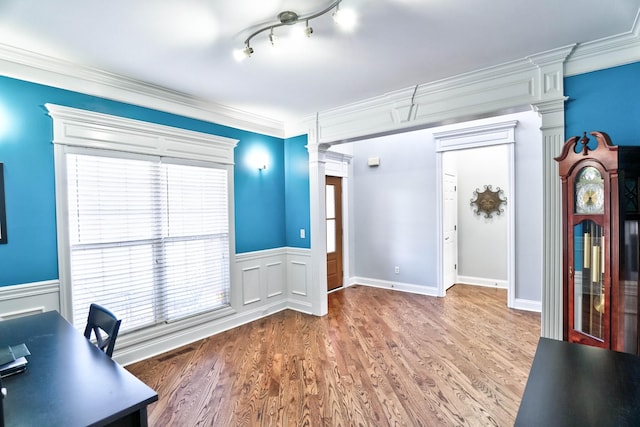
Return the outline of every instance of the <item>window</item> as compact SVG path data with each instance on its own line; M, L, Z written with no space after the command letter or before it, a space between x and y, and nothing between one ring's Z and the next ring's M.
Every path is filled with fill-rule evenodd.
M177 319L226 306L229 302L229 231L226 169L172 163L164 159L144 158L113 153L88 154L66 153L70 262L74 325L83 326L86 321L89 306L93 301L106 306L123 319L121 330L126 331Z
M47 108L54 119L54 132L61 297L61 312L80 329L84 328L90 303L105 305L122 319L121 334L188 318L207 312L223 313L230 304L230 256L233 252L233 205L232 201L233 155L236 140L70 108L47 104Z

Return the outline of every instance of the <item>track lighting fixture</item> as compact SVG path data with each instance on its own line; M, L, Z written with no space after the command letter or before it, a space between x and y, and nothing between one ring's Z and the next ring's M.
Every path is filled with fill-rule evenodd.
M313 28L309 25L309 21L325 14L335 9L333 16L335 21L340 24L338 17L343 15L344 11L340 11L339 6L342 0L336 0L323 10L304 16L299 16L296 12L290 11L282 11L277 16L277 22L260 28L249 35L244 42L245 48L235 52L236 59L240 60L251 56L253 49L250 44L252 39L259 34L269 30L269 41L272 45L276 44L277 37L274 33L274 29L284 26L298 24L296 23L305 22L303 34L310 38L313 33ZM355 18L353 12L350 16Z

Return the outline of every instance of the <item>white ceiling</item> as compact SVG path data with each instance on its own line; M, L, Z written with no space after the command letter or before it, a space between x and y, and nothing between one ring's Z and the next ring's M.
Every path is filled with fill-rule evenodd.
M311 21L314 35L286 51L274 49L267 40L268 32L262 33L251 42L256 52L244 62L236 62L232 55L234 49L242 48L244 39L260 24L275 23L278 12L289 9L305 16L331 5L332 0L67 0L53 1L31 0L0 0L0 43L150 83L212 102L284 122L310 116L318 112L393 91L511 61L567 45L601 39L631 31L640 11L640 0L342 0L341 9L354 9L358 15L358 28L350 34L339 31L328 14ZM288 26L274 30L283 38Z

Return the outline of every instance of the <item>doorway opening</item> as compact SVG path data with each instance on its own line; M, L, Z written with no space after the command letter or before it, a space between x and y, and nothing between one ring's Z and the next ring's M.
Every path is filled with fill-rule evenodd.
M456 237L458 232L457 221L451 221L452 202L447 194L451 183L451 175L455 175L456 167L452 167L445 159L444 153L477 148L504 145L506 149L507 186L510 190L508 202L504 208L504 218L507 222L506 233L506 284L508 297L507 306L514 307L515 279L515 198L513 192L515 188L515 166L514 149L516 120L511 120L481 125L477 125L441 132L434 133L436 145L437 200L439 204L438 215L438 264L437 268L438 296L445 296L447 290L452 284L452 275L457 281L459 263L457 257L457 251L453 253L453 248L458 248L459 244L450 242L452 237ZM489 163L484 166L488 168L494 167ZM455 228L456 233L452 234L451 228ZM492 184L487 181L486 185Z

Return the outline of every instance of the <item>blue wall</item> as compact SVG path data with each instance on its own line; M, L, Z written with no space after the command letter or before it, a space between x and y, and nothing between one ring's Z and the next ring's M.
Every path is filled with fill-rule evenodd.
M286 245L305 247L305 242L287 241L285 194L285 140L122 103L0 76L0 163L4 163L8 244L0 245L0 286L58 279L56 233L52 122L44 107L47 102L233 138L239 140L235 153L234 189L236 244L236 253L282 247ZM300 223L309 223L308 196L298 196L287 199L290 204L306 203L306 211L304 206L290 206L291 216L296 233ZM269 161L267 170L259 171L247 162L247 158L254 149L262 151ZM308 188L308 175L290 176L289 183L295 188L294 193L299 194L297 179L303 180ZM301 154L295 137L290 144L299 150L290 150L297 159Z
M611 137L613 144L623 146L640 145L640 62L565 78L564 82L565 94L569 97L565 111L565 134L567 139L573 136L581 136L583 132L604 131Z
M269 138L256 134L252 134L240 142L236 148L235 189L236 253L240 253L281 247L285 246L284 165L284 145L282 139ZM260 171L253 160L254 157L263 158L268 168Z
M307 134L293 138L285 139L285 179L286 221L287 225L286 230L286 246L293 247L310 248L310 199L309 176L309 161L308 150L306 149L307 139ZM300 229L305 229L305 238L300 238Z

